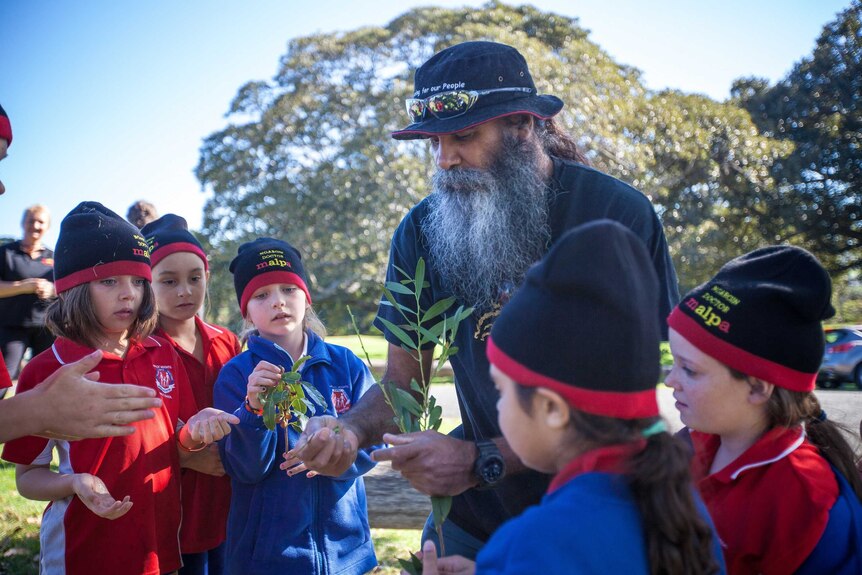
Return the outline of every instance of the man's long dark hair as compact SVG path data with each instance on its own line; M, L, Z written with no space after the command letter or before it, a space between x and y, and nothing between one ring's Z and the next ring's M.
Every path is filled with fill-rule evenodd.
M590 165L589 161L581 151L574 139L566 130L559 125L556 119L552 118L545 120L540 120L536 121L535 126L536 132L546 153L557 158L574 161L586 165Z

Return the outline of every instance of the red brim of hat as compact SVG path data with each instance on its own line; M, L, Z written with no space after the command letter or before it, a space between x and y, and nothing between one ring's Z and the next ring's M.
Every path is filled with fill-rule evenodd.
M7 116L0 115L0 139L7 139L7 147L11 145L12 141L12 133L11 124Z
M422 139L461 132L496 119L519 114L527 114L543 120L553 118L563 107L563 102L555 96L546 95L511 100L481 108L472 108L463 115L447 119L439 119L428 113L422 121L408 125L403 129L391 133L392 138L400 140Z
M186 242L173 242L175 243L165 244L154 251L150 253L151 267L154 267L166 257L175 253L182 252L188 252L198 256L203 262L205 270L208 270L208 263L206 255L201 248L194 244Z
M302 278L298 275L292 272L282 271L274 271L261 274L256 276L247 284L243 290L240 302L241 312L244 318L247 312L247 304L256 290L263 286L281 283L295 285L304 292L308 305L312 303L310 294L306 285Z
M55 279L55 288L58 293L66 291L78 285L116 276L127 275L141 277L148 281L152 282L151 270L150 265L142 262L126 261L121 260L94 266L75 272L64 277Z
M701 351L720 362L737 371L775 385L792 391L807 392L814 390L817 374L798 371L748 352L712 334L678 307L673 310L668 318L668 325Z
M529 387L543 387L558 393L575 409L591 414L622 419L638 419L654 417L659 415L656 389L633 392L600 391L576 387L572 384L560 381L539 373L520 363L507 354L494 344L493 339L489 337L486 351L489 361L509 377L521 385Z

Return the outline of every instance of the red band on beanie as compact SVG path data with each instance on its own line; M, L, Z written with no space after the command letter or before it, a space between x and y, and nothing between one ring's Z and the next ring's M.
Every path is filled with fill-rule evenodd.
M634 392L619 392L591 390L580 388L568 383L557 380L534 371L513 359L494 344L493 339L489 337L486 351L489 361L519 384L530 387L545 387L559 394L574 408L591 414L624 419L638 419L658 416L659 412L656 389Z
M169 243L159 247L150 253L150 257L151 267L155 267L162 259L174 253L181 252L188 252L198 256L203 262L205 271L208 270L208 263L206 255L201 248L194 244L186 242Z
M817 374L801 372L753 354L735 346L711 333L677 306L668 317L668 325L696 347L703 352L735 370L792 391L806 392L814 390Z
M122 260L97 265L81 270L60 278L56 278L54 282L55 288L58 293L66 291L78 285L106 278L123 275L129 275L141 277L152 282L151 269L147 263Z
M312 303L308 289L305 283L301 277L293 272L281 271L274 271L261 274L252 278L243 290L240 304L243 317L246 315L248 302L256 290L263 286L282 283L285 284L294 284L305 293L306 299L309 305Z
M0 114L0 139L7 139L7 146L10 146L12 142L12 133L11 124L8 117Z

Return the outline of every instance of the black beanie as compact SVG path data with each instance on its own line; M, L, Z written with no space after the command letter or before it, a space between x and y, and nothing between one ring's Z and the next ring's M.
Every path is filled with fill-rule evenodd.
M162 259L176 252L190 252L200 257L204 264L204 270L208 269L208 263L206 255L199 241L189 232L186 220L180 216L173 214L166 214L158 219L146 224L141 230L141 234L145 237L150 251L151 266L155 267Z
M300 253L295 248L286 242L272 238L259 238L253 241L244 243L239 246L237 256L231 261L229 269L233 273L235 288L243 318L246 314L247 303L255 291L262 286L278 283L294 284L304 292L308 303L312 304Z
M0 105L0 139L7 139L7 147L11 146L12 140L12 131L11 124L7 115L4 109Z
M81 284L118 275L135 275L151 281L151 273L147 243L137 228L98 202L82 202L62 220L55 252L54 279L56 290L62 292Z
M734 259L723 266L715 277L688 293L670 315L668 325L702 351L733 369L781 387L796 391L810 391L814 389L825 346L821 321L833 316L830 277L817 258L805 250L792 246L772 246L759 249Z
M657 277L645 246L627 227L610 220L597 220L572 229L560 238L542 260L528 271L524 284L505 307L493 325L487 348L489 361L520 385L549 388L563 396L574 408L587 413L625 419L656 417L659 412L656 393L660 369L660 327L655 311L659 303Z

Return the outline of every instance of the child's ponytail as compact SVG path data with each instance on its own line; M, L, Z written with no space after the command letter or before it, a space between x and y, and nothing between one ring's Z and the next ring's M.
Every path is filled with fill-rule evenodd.
M571 426L578 442L591 448L637 441L648 435L645 448L629 460L625 476L642 517L646 545L651 573L658 575L710 574L719 572L719 566L716 562L713 531L706 518L705 508L699 510L696 504L695 488L689 470L691 451L685 443L666 432L651 433L662 420L656 417L628 420L595 415L571 409ZM527 410L532 389L518 385L518 399Z
M666 432L650 435L645 449L631 459L627 478L642 517L651 574L703 574L718 573L719 566L715 559L712 529L695 503L694 488L689 471L690 452L686 445Z
M795 392L776 386L768 404L769 427L781 426L788 427L804 424L808 440L817 447L820 453L848 482L862 502L862 478L857 467L859 461L845 434L854 434L850 429L827 418L814 392Z

